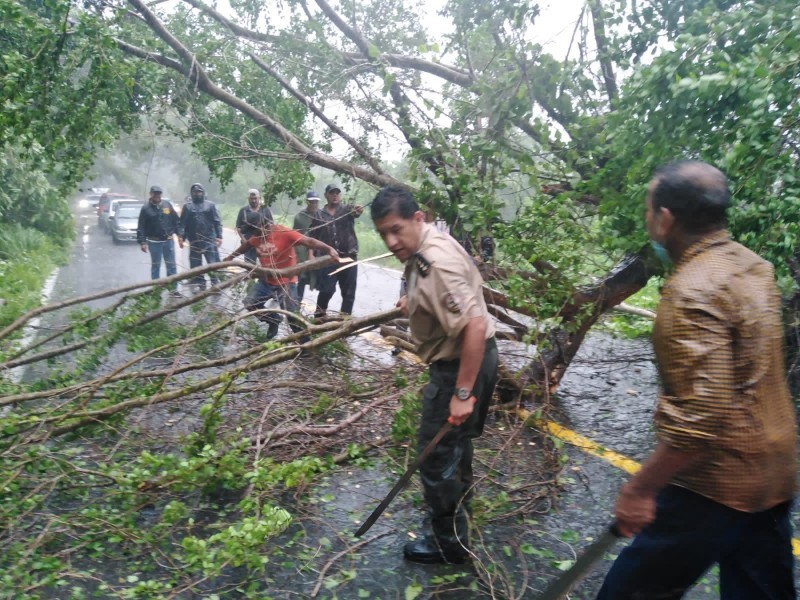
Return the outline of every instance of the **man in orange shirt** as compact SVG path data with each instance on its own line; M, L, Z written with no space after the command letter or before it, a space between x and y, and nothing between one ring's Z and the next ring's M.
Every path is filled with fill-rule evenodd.
M253 235L223 260L228 261L252 248L256 250L260 266L271 269L284 269L298 264L295 249L298 244L328 255L338 260L338 253L333 248L318 240L305 236L298 232L280 225L276 225L259 213L251 212L247 217L249 225L261 231L261 235ZM299 314L300 306L297 296L297 276L290 277L266 277L258 280L245 299L244 304L249 311L262 309L268 300L275 299L283 310ZM268 324L267 338L271 339L277 334L281 316L277 313L267 313L258 317ZM301 328L290 320L290 326L294 332Z

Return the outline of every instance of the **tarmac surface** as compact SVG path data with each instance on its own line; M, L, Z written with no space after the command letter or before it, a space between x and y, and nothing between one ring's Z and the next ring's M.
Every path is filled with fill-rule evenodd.
M616 339L602 332L591 335L570 367L555 399L559 429L549 433L562 441L563 465L558 502L530 522L512 527L491 524L482 529L477 554L501 572L514 589L492 589L492 576L477 577L469 568L454 566L427 566L411 564L402 559L402 544L419 534L423 514L414 493L401 494L365 538L369 540L326 573L301 577L295 569L275 569L273 598L299 598L312 597L348 599L361 598L536 598L538 593L576 558L597 537L609 521L617 490L627 477L626 469L645 458L653 447L651 422L657 380L649 341ZM348 530L355 530L391 486L397 475L377 464L368 470L343 469L329 474L310 490L311 513L300 530L289 531L288 536L301 536L309 547L324 548L326 543L336 546ZM51 301L95 292L150 278L150 257L135 244L117 245L97 227L94 214L87 212L78 214L79 232L70 264L59 270ZM354 313L361 316L393 307L399 292L400 273L393 270L361 265ZM593 598L616 553L625 544L621 540L611 549L569 597L575 599ZM713 572L685 596L690 600L708 600L719 597ZM390 365L405 358L392 356L388 347L375 345L373 354ZM234 232L226 231L221 256L239 245ZM188 267L188 250L178 251L179 269ZM336 310L341 299L337 291L329 308ZM309 292L305 300L314 300L316 292ZM486 426L502 426L499 420ZM536 460L534 446L529 459Z

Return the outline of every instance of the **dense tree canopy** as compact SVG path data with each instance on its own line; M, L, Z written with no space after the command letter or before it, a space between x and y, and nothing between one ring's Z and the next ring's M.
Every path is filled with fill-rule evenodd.
M270 174L266 198L300 197L310 184L312 165L337 171L346 185L404 185L448 221L466 245L491 232L499 244L497 258L480 265L492 283L485 293L504 337L533 343L540 354L518 374L501 369L503 397L548 399L587 332L604 312L637 290L660 268L650 259L641 220L644 188L656 165L677 158L699 158L720 165L734 181L735 204L730 223L735 236L774 262L786 283L800 220L797 179L800 69L800 12L795 1L671 0L586 0L566 46L554 51L535 2L526 0L447 0L434 10L423 0L285 0L280 3L231 0L223 8L197 0L82 0L0 0L0 90L4 106L0 114L0 225L16 222L63 234L70 228L64 190L83 177L96 151L136 125L143 112L163 130L185 137L223 185L245 164ZM299 594L301 571L320 570L311 598L324 586L343 590L355 574L325 577L333 563L373 540L313 540L314 548L269 543L291 523L286 493L344 461L358 461L377 443L405 449L397 464L406 465L419 384L413 369L354 368L352 357L338 351L335 341L395 319L397 312L309 325L313 340L302 343L299 333L268 341L256 327L241 326L251 316L204 307L217 293L234 291L247 275L240 273L214 289L169 304L148 281L41 308L0 331L0 369L47 364L47 374L33 384L0 377L0 470L5 473L0 521L4 585L22 597L49 595L166 598L186 595L268 597L272 568L284 569ZM476 519L530 515L553 487L560 460L540 451L553 441L546 434L535 442L548 476L530 472L531 455L507 460L492 487L497 504L476 511ZM331 382L320 380L321 369L289 364L303 349L331 353ZM20 342L19 331L35 315L52 319L44 336ZM501 567L505 550L488 554L487 564L512 582L519 569ZM497 444L503 461L520 443L513 432ZM349 437L338 435L360 420L363 427ZM390 429L389 437L376 443L374 433ZM405 597L421 593L413 582Z
M544 218L552 229L586 215L586 238L610 249L636 250L643 241L639 220L642 188L656 164L678 157L699 157L722 166L737 183L737 208L732 227L740 238L781 265L791 252L794 222L797 109L797 8L790 2L743 3L728 1L586 2L567 49L555 54L545 42L551 34L537 29L540 9L536 2L451 0L434 11L427 3L374 1L341 3L289 1L266 10L260 2L235 2L225 12L199 0L167 4L131 0L117 3L86 3L79 9L67 2L3 4L4 21L13 25L3 35L3 90L6 107L0 127L0 140L40 154L50 170L61 170L71 180L86 169L94 145L103 145L132 122L132 110L183 114L188 125L180 130L223 183L247 160L270 170L273 194L300 195L309 184L311 163L375 184L398 183L412 187L443 216L477 237L512 208L535 230ZM570 254L562 246L519 245L519 225L505 255L517 267L521 258ZM413 164L411 172L394 175L388 165L401 154ZM163 127L174 129L175 120L163 119ZM594 229L597 213L605 228Z
M0 36L0 98L3 108L0 112L0 163L6 184L0 192L0 223L22 223L58 237L71 237L72 230L67 199L92 162L95 150L111 143L122 132L136 124L138 111L147 107L137 83L139 72L147 66L121 60L103 22L82 17L81 11L69 2L23 2L3 0L0 4L3 26Z

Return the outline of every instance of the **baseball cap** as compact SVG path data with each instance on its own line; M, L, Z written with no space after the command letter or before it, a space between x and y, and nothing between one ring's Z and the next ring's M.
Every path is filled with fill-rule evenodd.
M150 187L150 193L163 193L163 192L162 188L156 185L154 185Z
M309 201L320 201L320 197L318 193L314 191L308 191L306 195L306 200Z
M260 197L260 192L258 189L252 188L248 190L248 196L251 195L255 195Z
M191 185L190 190L191 191L197 189L198 189L201 191L205 191L203 185L199 183L195 183Z
M331 183L327 185L325 189L325 193L327 193L333 191L337 191L341 192L341 188L338 184L334 183Z

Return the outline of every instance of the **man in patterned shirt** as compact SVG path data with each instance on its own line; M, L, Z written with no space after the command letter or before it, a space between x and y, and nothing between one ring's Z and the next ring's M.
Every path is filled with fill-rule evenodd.
M657 254L675 265L664 286L652 337L661 381L654 421L658 440L655 451L621 490L615 508L616 526L624 537L637 536L615 561L598 596L600 600L677 599L714 564L719 564L720 595L724 600L795 599L789 508L795 492L796 464L796 418L786 383L780 301L771 264L731 239L725 228L730 195L726 178L718 169L701 162L687 161L669 164L658 171L649 186L646 201L646 227Z

